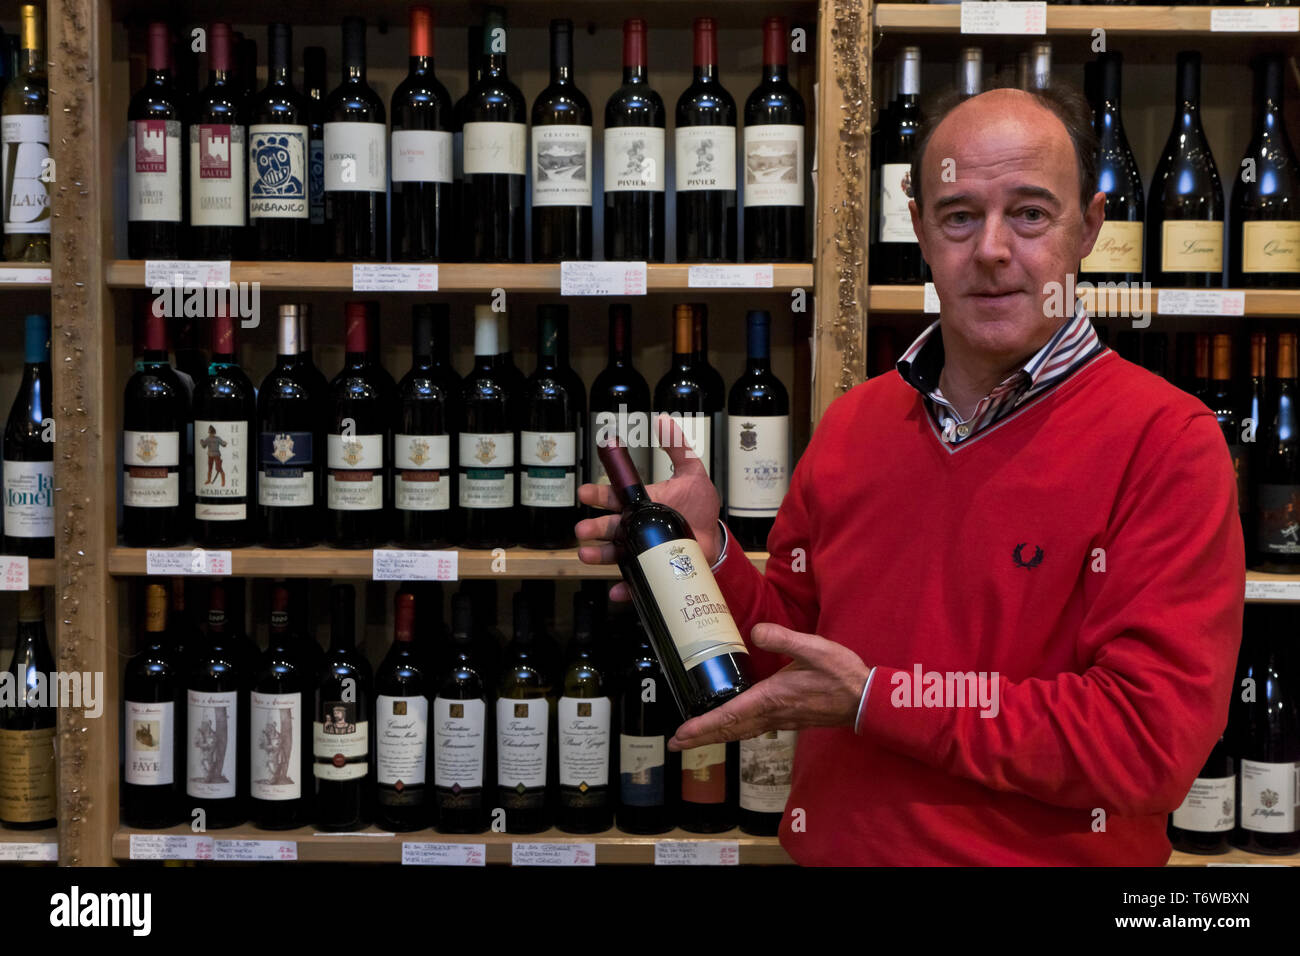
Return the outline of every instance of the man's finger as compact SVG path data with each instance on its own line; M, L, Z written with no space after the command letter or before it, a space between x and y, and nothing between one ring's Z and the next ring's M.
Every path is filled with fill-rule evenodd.
M679 727L669 743L670 750L688 749L712 743L748 739L762 732L762 720L766 705L763 695L754 693L755 688L751 688L715 710L687 721Z
M611 486L607 484L584 483L578 487L578 498L581 503L608 511L619 511L620 507L615 493Z
M580 541L588 541L599 542L612 540L617 529L620 519L619 515L606 515L577 522L574 529L576 538Z
M580 561L587 564L613 564L617 562L616 552L613 544L606 543L597 545L582 545L578 547L577 554Z
M698 468L702 475L707 476L702 461L691 446L677 420L665 413L660 413L656 420L656 429L660 446L667 454L673 466L673 477L686 476Z
M776 623L767 622L757 624L752 628L750 636L755 645L765 651L783 655L799 661L812 664L821 659L822 643L825 639L815 635L797 632Z

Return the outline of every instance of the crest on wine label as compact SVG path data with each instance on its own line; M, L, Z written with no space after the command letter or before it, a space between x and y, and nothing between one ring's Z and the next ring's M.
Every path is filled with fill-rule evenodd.
M514 718L528 718L529 714L529 705L526 703L518 703L514 705Z
M294 442L292 436L288 434L278 434L273 441L273 457L282 463L286 462L294 456Z
M231 127L227 124L201 124L198 131L199 149L199 178L204 179L231 179Z
M485 465L491 462L496 456L496 444L494 439L480 437L477 442L477 450L474 457Z
M342 458L348 464L354 466L361 462L363 455L363 447L361 442L353 441L343 443Z
M1279 794L1271 789L1264 789L1259 796L1260 803L1266 808L1271 808L1277 804L1279 800Z
M541 462L548 463L556 457L557 440L550 436L542 436L538 438L536 447L537 451L537 456Z
M754 451L757 447L757 436L756 427L754 423L747 422L742 424L739 439L739 446L742 451Z
M668 562L673 571L675 579L684 580L696 576L696 571L691 557L683 546L678 546L670 549Z
M143 462L147 462L153 459L157 452L157 448L158 444L157 439L150 435L142 435L137 439L136 452L137 458Z
M417 465L423 465L426 461L430 460L429 449L430 447L428 442L421 439L413 441L409 444L408 457L411 462Z
M167 133L167 120L137 120L136 124L135 153L135 168L137 173L165 173L167 169L166 147Z
M463 719L464 715L464 704L454 703L449 705L449 717L457 719Z

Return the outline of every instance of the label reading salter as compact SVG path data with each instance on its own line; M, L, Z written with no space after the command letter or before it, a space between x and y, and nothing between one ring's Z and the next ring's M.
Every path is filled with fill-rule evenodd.
M179 120L135 120L128 123L128 212L130 221L149 221L180 222L182 218L181 173L181 124Z
M245 128L239 125L221 124L196 124L189 129L190 165L190 220L194 226L221 226L240 227L245 225L246 181L246 157Z
M302 791L302 693L271 694L252 691L250 695L251 778L250 793L255 800L287 800L300 798Z
M660 544L641 554L637 558L684 666L688 670L712 658L729 653L747 654L745 646L698 543L692 539L678 539Z
M125 701L125 779L128 784L148 786L171 785L174 781L174 702L141 702Z

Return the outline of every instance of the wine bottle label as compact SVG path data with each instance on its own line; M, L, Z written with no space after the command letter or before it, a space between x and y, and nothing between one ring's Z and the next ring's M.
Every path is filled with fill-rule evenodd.
M665 188L665 130L658 127L615 127L606 129L604 135L604 188L606 192L649 191L663 192Z
M484 174L499 174L526 175L526 126L522 123L474 121L463 124L463 162L465 175Z
M323 225L325 221L324 204L324 139L311 139L309 143L309 192L310 220L312 225Z
M1127 273L1140 274L1142 270L1144 227L1142 222L1108 220L1103 223L1091 252L1081 261L1080 274L1101 273Z
M171 785L174 781L174 756L175 705L173 701L157 702L135 702L128 700L125 704L125 781L131 785L152 786Z
M399 435L394 435L395 501L397 509L415 511L437 511L450 509L450 483L447 477L450 458L450 437L446 435Z
M1242 268L1244 273L1300 273L1300 220L1273 220L1269 221L1247 221L1242 223Z
M248 423L241 421L209 421L196 419L194 425L195 517L200 520L224 521L245 519L247 515L246 502L230 500L246 498L248 491L247 475L248 457Z
M698 543L690 537L662 542L637 556L637 560L647 578L653 600L659 609L685 669L689 670L710 659L728 653L747 654L745 646Z
M253 799L274 801L298 799L302 796L302 772L303 760L301 736L302 718L302 693L270 694L251 691L250 696L250 737L251 769L250 792Z
M327 436L327 508L335 510L380 510L383 506L384 435L357 435L347 436L331 434Z
M385 192L387 188L386 128L384 123L366 122L326 122L324 126L324 190L347 192Z
M459 437L459 506L466 508L508 508L514 505L514 435L510 433L461 433Z
M322 780L339 781L363 779L368 773L369 722L358 719L356 702L325 700L321 705L320 720L313 724L314 775Z
M708 413L674 415L683 433L691 451L703 462L706 473L712 475L711 449L712 435L712 418ZM668 454L659 444L659 437L656 430L652 435L652 482L664 481L673 476L673 466ZM652 422L659 413L655 412L651 417Z
M555 125L533 125L532 135L533 206L592 206L591 168L592 146L592 128L588 125Z
M408 130L393 130L392 135L392 182L431 182L448 183L452 181L453 173L452 153L453 149L452 133L444 131Z
M1300 555L1300 537L1295 516L1300 513L1300 485L1260 484L1256 487L1257 549L1261 555Z
M789 416L729 416L728 477L727 512L738 517L775 517L789 485Z
M307 219L310 215L308 192L308 127L304 125L259 124L249 127L249 148L248 165L250 185L249 200L250 219Z
M435 785L458 794L462 790L482 787L485 764L486 725L487 703L481 699L460 700L437 697L434 702L434 755Z
M381 784L402 789L408 785L424 785L428 738L428 698L421 696L401 697L378 695L376 708L376 779Z
M1173 826L1184 830L1207 833L1232 831L1235 825L1235 777L1230 776L1223 778L1197 778L1183 802L1173 813Z
M190 164L190 221L193 226L244 226L247 191L245 127L241 125L219 124L199 124L189 128Z
M573 470L576 465L577 434L573 432L542 432L522 431L521 439L520 503L525 506L544 507L573 507L577 506L575 474Z
M768 732L756 738L740 741L740 777L739 800L741 808L758 813L783 813L789 797L797 731L782 730Z
M0 730L0 820L10 823L35 823L56 817L57 794L55 787L55 768L56 764L55 741L56 727L28 730Z
M910 163L888 163L880 166L879 203L879 225L878 242L917 243L912 224L909 209Z
M187 777L186 792L189 797L203 799L228 799L237 796L237 769L238 691L211 692L187 690Z
M609 781L610 735L612 704L608 697L589 698L561 697L558 703L557 739L560 786L577 788L583 794L590 788L607 786Z
M34 462L5 460L2 467L4 533L10 537L25 538L54 537L53 479L53 462Z
M498 746L498 784L502 789L541 788L546 786L549 704L545 698L525 700L501 697L497 700L496 711Z
M178 472L170 470L180 464L180 434L176 432L148 432L124 431L123 440L124 479L123 502L125 506L153 508L177 507L180 501Z
M314 503L313 437L310 432L293 431L289 432L264 432L260 433L258 499L259 505L271 507L311 507Z
M637 736L620 734L620 784L622 804L642 807L661 806L665 803L664 779L665 775L665 740L663 736Z
M804 203L804 129L802 125L780 124L745 125L743 140L745 179L743 201L745 206L791 206L802 207Z
M681 796L684 801L703 804L721 804L726 802L726 743L717 743L682 751L682 775Z
M707 190L734 191L736 187L736 131L734 126L680 126L675 130L676 186L677 192Z
M1300 807L1300 762L1270 763L1243 759L1240 763L1241 789L1240 815L1242 828L1251 831L1273 833L1291 833L1300 828L1297 811Z
M1220 221L1188 220L1166 220L1163 224L1161 270L1168 272L1206 272L1219 273L1222 268L1224 222Z
M54 180L48 165L50 132L48 115L13 114L0 116L0 194L3 198L3 229L5 234L49 234L51 223L49 184Z
M130 221L149 221L180 222L182 218L181 173L181 123L176 120L137 120L128 123L128 209Z

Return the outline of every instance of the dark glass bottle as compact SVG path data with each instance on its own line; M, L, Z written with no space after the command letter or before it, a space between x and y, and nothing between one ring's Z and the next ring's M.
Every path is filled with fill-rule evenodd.
M44 625L45 589L35 588L20 593L16 639L7 675L14 690L14 705L0 709L0 730L4 730L6 758L0 765L0 824L10 829L29 830L50 828L56 824L58 801L56 785L56 710L58 691L54 680L56 672Z
M1171 814L1167 829L1169 838L1175 850L1198 854L1215 854L1227 852L1229 848L1228 838L1234 828L1236 799L1235 791L1236 779L1235 764L1225 740L1221 737L1214 747L1180 807Z
M248 170L249 188L249 219L252 233L251 254L259 260L300 260L310 257L310 133L308 99L293 86L292 51L292 29L288 23L271 23L268 28L268 85L254 97L250 114Z
M355 645L355 598L352 585L336 585L330 587L331 639L325 665L316 684L314 718L313 748L316 783L316 826L325 831L358 830L363 824L368 799L371 729L368 723L371 707L372 672L370 664Z
M1140 282L1142 274L1144 199L1141 175L1126 136L1121 115L1121 82L1122 54L1114 51L1100 54L1100 98L1096 105L1095 122L1100 142L1097 190L1106 193L1105 219L1092 250L1079 267L1081 277L1092 282Z
M289 588L282 583L272 587L268 644L257 665L250 694L250 807L253 824L264 829L286 829L306 825L310 820L313 793L310 706L315 683L309 662L300 654L302 639L293 619Z
M605 108L604 152L604 251L606 260L663 262L665 253L665 109L660 95L650 87L647 72L647 28L644 19L626 19L623 30L623 84L610 96Z
M209 79L207 87L191 101L186 112L186 125L188 129L189 250L192 257L198 259L233 259L243 257L247 222L246 209L248 201L248 145L243 93L232 82L232 38L229 24L217 22L209 28Z
M1257 482L1262 466L1261 457L1268 426L1266 409L1268 405L1267 354L1267 335L1261 331L1250 334L1249 378L1245 387L1239 423L1242 430L1240 440L1245 444L1249 435L1248 450L1244 459L1239 459L1238 484L1239 490L1244 485L1247 491L1248 530L1245 535L1247 566L1253 568L1260 562L1253 525L1257 511Z
M532 261L553 262L565 260L588 260L592 258L592 179L593 175L592 112L586 96L577 88L573 75L573 24L571 20L552 20L550 24L550 83L536 98L531 111L532 215Z
M683 262L729 262L737 259L736 162L736 109L734 100L717 78L717 29L713 18L701 17L694 22L694 78L676 103L675 126L677 260Z
M538 308L538 365L526 383L520 407L520 509L523 527L523 542L527 547L547 549L568 548L574 543L573 528L578 518L577 488L581 474L582 424L585 417L585 389L568 362L568 306L543 305Z
M745 550L765 550L767 538L789 483L791 460L788 393L770 367L770 313L751 309L747 318L747 363L745 373L733 384L728 401L727 473L729 482L726 507L727 525Z
M1246 447L1242 440L1241 423L1238 418L1238 406L1233 379L1233 338L1230 334L1218 333L1212 337L1212 372L1209 398L1206 403L1214 413L1224 436L1233 465L1237 484L1238 510L1241 518L1244 538L1249 539L1249 498L1248 487L1249 467Z
M905 47L900 56L898 96L891 107L887 126L882 127L880 147L882 152L877 200L877 242L871 254L871 282L881 284L919 284L928 280L929 273L913 228L908 205L911 198L910 171L916 151L922 120L920 101L921 51L918 46Z
M386 149L386 119L383 101L366 82L365 20L360 17L346 17L343 26L343 79L324 102L324 188L326 225L329 236L328 256L335 260L385 261L387 254L386 196L388 171Z
M691 303L692 315L692 364L696 377L704 391L705 402L704 409L709 414L709 427L707 461L706 469L713 481L725 503L728 486L726 471L726 426L725 415L728 392L722 376L709 361L708 330L708 308L706 303Z
M483 32L481 24L473 24L466 31L466 60L468 80L467 91L454 105L451 123L453 130L453 199L456 235L452 242L452 255L459 260L467 260L472 252L472 237L468 234L470 215L465 196L463 116L467 115L469 98L482 76L483 50Z
M208 829L232 827L246 820L247 778L249 733L247 649L241 639L242 625L238 600L228 600L227 584L214 580L209 589L207 636L191 655L187 687L187 758L185 806L192 812L201 810Z
M4 429L2 479L4 537L0 542L4 553L39 558L54 558L54 429L50 360L50 321L48 315L32 314L25 318L24 361L21 380Z
M597 659L596 642L597 614L592 599L580 591L574 594L573 633L567 650L568 662L563 676L562 695L557 702L557 734L558 796L556 824L561 831L572 833L595 833L609 830L613 821L614 796L610 785L612 772L613 704L603 666Z
M722 832L735 828L738 818L739 761L739 741L707 745L682 751L681 756L681 800L678 816L678 825L687 832L700 833Z
M784 17L769 17L764 20L763 79L746 100L744 115L744 256L747 261L802 261L805 257L804 157L805 111L803 99L788 80L787 50L789 31Z
M1287 573L1300 573L1300 541L1296 540L1294 529L1300 520L1300 419L1297 415L1297 334L1280 332L1272 392L1265 418L1267 424L1260 449L1260 465L1255 504L1256 540L1260 570Z
M414 305L412 324L412 367L397 385L399 417L394 436L394 496L398 538L409 548L436 548L450 543L453 537L452 427L455 420L454 398L460 390L460 378L449 365L449 307L442 303Z
M634 622L632 640L634 647L624 677L617 722L619 730L619 803L617 811L617 827L624 832L639 834L666 833L675 823L675 809L680 793L680 752L667 750L667 742L680 720L644 627L639 620Z
M514 596L514 639L506 649L505 664L498 682L496 702L497 762L497 806L505 811L505 832L522 834L542 832L550 825L551 759L550 755L553 719L550 701L552 686L544 668L537 659L537 650L533 638L532 613L528 599L521 591Z
M789 730L773 730L754 738L739 741L738 823L743 832L754 835L776 836L790 792L797 732Z
M458 453L456 457L458 500L462 530L461 543L468 548L493 548L511 546L518 535L514 516L517 431L515 421L515 394L503 376L498 355L498 321L490 306L476 306L475 311L475 367L464 380L458 408Z
M169 631L167 587L159 581L150 581L145 588L145 609L141 648L127 665L124 679L123 754L124 776L121 797L123 819L129 827L160 828L174 825L182 819L181 792L184 767L177 764L178 757L184 753L185 673Z
M481 833L488 828L488 807L485 795L491 792L488 776L494 765L491 759L492 726L488 700L490 682L479 665L475 651L472 600L467 593L454 594L452 601L451 660L444 670L433 705L434 712L431 724L432 751L431 755L437 804L437 829L444 833Z
M318 495L320 464L318 457L325 440L321 412L328 398L304 367L309 360L299 339L300 318L298 305L279 306L277 362L258 390L258 500L264 540L269 547L304 547L319 541L322 510Z
M706 472L712 475L713 463L711 459L713 440L711 429L713 417L709 397L694 358L693 310L691 304L676 304L674 308L674 346L670 368L657 384L654 392L651 441L654 449L652 455L652 482L667 480L672 474L672 465L667 453L659 445L659 437L652 425L659 413L667 413L676 419L692 449L702 459Z
M429 694L431 681L426 666L413 643L415 628L415 594L400 592L396 595L393 644L376 672L374 707L376 803L376 823L381 829L401 832L421 829L429 824L430 806L426 767L429 741Z
M607 366L593 380L590 396L589 447L587 454L587 482L609 484L596 450L599 442L618 435L627 444L635 466L642 475L651 472L650 389L644 377L633 367L630 316L630 308L625 304L614 304L609 307L609 338Z
M317 260L327 259L330 245L330 232L325 219L324 176L324 132L326 87L326 50L322 47L305 47L304 52L304 89L307 99L307 116L309 131L308 176L309 222L309 240L310 258Z
M180 256L184 213L181 95L174 86L170 58L170 32L166 23L154 22L148 28L148 66L145 85L132 96L128 111L127 154L128 202L128 256L133 259L175 259Z
M253 385L239 365L234 336L234 321L221 310L212 320L212 353L206 378L196 394L194 403L195 535L199 544L209 547L246 545L253 541L255 520L253 504L256 500L253 449L254 426L258 416Z

